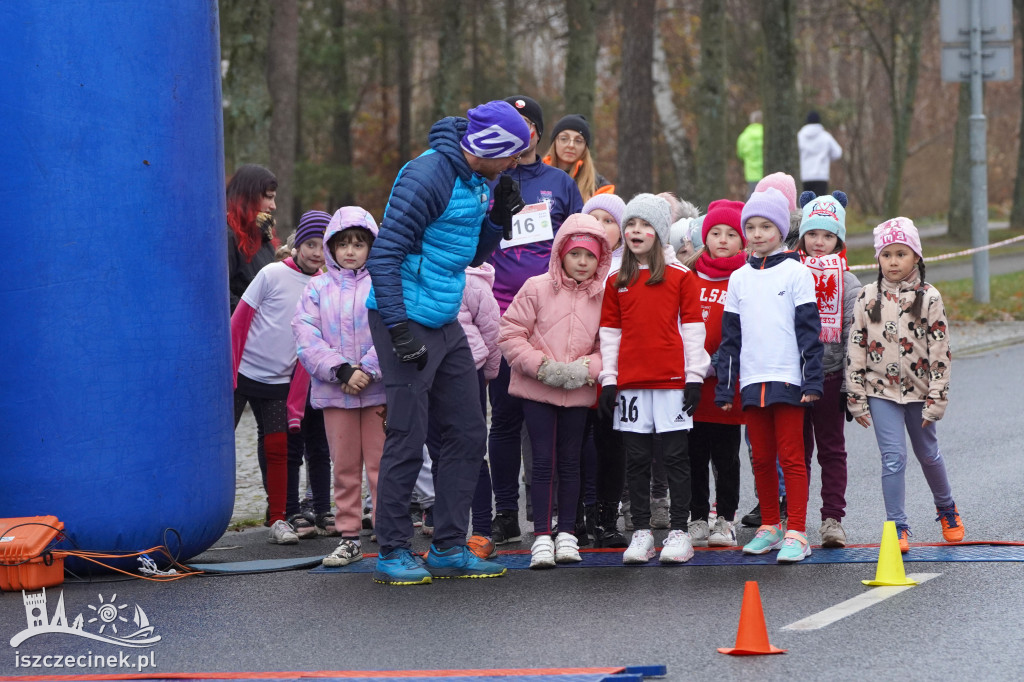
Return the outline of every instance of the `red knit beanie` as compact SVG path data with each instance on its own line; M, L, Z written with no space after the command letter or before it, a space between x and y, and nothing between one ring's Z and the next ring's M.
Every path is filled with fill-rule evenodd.
M733 228L740 235L743 247L746 248L747 242L742 226L741 218L744 202L721 199L711 202L703 222L701 233L703 242L707 244L707 235L711 228L717 225L723 224Z

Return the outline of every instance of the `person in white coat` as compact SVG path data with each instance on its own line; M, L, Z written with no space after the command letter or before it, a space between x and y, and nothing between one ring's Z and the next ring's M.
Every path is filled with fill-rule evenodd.
M803 189L815 192L817 196L827 195L831 162L842 158L842 149L831 134L821 125L819 112L812 111L807 116L806 123L798 132L798 142L800 158L800 171Z

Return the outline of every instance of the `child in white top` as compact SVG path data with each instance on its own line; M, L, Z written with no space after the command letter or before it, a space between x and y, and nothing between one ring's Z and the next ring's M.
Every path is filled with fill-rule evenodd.
M754 539L742 548L745 553L762 554L781 547L777 560L782 564L800 561L811 554L805 531L808 485L804 455L803 430L804 406L822 397L822 349L813 275L800 262L799 253L782 249L791 222L787 199L777 189L753 193L742 210L742 221L751 255L746 264L731 275L722 325L722 342L718 350L716 404L724 410L732 409L734 386L738 379L753 455L755 482L761 503L762 523ZM788 498L788 529L783 538L779 503L777 462L782 466Z
M311 276L319 274L324 262L322 234L331 216L321 211L310 211L303 215L299 225L305 228L304 237L297 247L295 257L269 264L259 270L242 295L231 317L232 353L235 385L234 400L236 426L247 403L251 406L256 421L259 457L268 503L269 542L276 544L296 544L299 538L294 529L286 520L288 477L288 456L287 435L290 428L299 429L304 410L310 381L304 369L297 365L296 347L290 324L297 304Z

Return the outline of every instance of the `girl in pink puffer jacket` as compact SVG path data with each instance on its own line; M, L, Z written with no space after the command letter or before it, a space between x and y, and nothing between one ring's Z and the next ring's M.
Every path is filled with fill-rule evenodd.
M523 399L523 412L533 451L532 495L535 541L532 548L531 568L551 568L558 562L580 562L577 538L572 534L580 486L580 455L588 408L596 399L595 383L602 366L598 335L605 278L611 263L611 249L604 230L593 216L578 214L568 217L555 235L548 272L528 279L501 319L499 345L511 369L510 394ZM553 541L550 521L557 493L560 532ZM553 470L557 470L557 490L553 480Z

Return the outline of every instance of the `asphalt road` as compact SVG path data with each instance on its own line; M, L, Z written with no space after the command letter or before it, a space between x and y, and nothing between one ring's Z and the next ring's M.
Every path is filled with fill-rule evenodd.
M849 564L741 567L679 567L563 569L541 572L519 570L495 580L440 581L430 586L391 588L373 584L368 574L318 575L304 571L227 577L195 577L164 585L138 581L65 585L63 591L67 620L105 602L143 606L161 641L152 647L156 672L416 669L667 664L670 679L760 680L789 679L1021 679L1021 615L1024 610L1024 571L1019 563L907 563L908 572L940 573L937 578L816 631L796 632L780 628L870 590L859 581L874 576L874 564ZM971 540L1024 541L1020 520L1024 515L1021 418L1016 398L1024 381L1024 344L960 358L954 364L950 408L938 428L955 496ZM847 428L849 459L848 514L844 521L851 543L878 542L884 518L876 446L871 432L851 423ZM734 642L745 580L758 580L771 643L790 652L783 656L726 657L714 650ZM334 541L319 538L290 548L268 545L263 528L228 534L203 558L211 561L310 555L329 551ZM925 481L916 463L908 465L907 508L917 542L938 541L940 533ZM39 635L18 646L17 655L117 654L119 647L67 635ZM5 641L26 626L21 593L0 595L0 640ZM47 670L19 668L14 649L0 644L0 675L98 673L103 669ZM817 543L817 469L811 483L810 539ZM752 480L744 471L741 511L753 505ZM49 590L51 615L60 591ZM426 538L417 536L416 547L426 547Z

